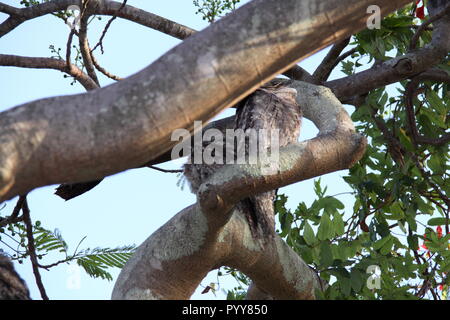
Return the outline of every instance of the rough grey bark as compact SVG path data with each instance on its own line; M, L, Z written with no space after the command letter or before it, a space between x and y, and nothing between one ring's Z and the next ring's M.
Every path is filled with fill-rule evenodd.
M295 82L293 86L298 92L297 101L302 107L305 117L313 121L320 131L316 138L299 143L290 144L280 150L279 171L271 175L263 174L262 168L257 165L235 165L222 167L209 179L201 185L197 194L197 203L183 210L149 237L137 250L135 254L124 267L117 281L112 295L112 299L186 299L190 297L201 281L209 271L223 265L234 267L248 275L259 290L276 299L314 299L314 289L322 289L322 284L315 273L301 259L280 237L276 236L263 240L253 237L247 221L242 213L234 206L243 198L330 172L349 167L362 157L366 144L365 139L355 132L352 122L345 110L329 89L302 82Z
M13 264L9 258L0 252L0 300L30 300L29 291L27 286L17 273L14 268Z
M192 129L193 120L208 120L220 111L236 102L277 74L289 68L302 58L365 27L366 9L369 4L379 4L384 15L405 4L406 0L386 0L368 1L345 0L337 7L334 1L254 0L206 29L190 37L142 71L121 82L83 94L43 99L25 104L1 113L0 120L0 141L2 148L0 155L0 201L8 199L37 187L56 183L84 181L96 179L140 165L159 156L171 147L170 134L175 128ZM3 5L1 9L14 13L15 9L7 8ZM99 1L90 1L95 5Z
M170 20L134 7L130 5L126 5L119 11L122 5L121 2L105 0L104 1L92 0L88 3L92 14L117 16L121 18L129 20L145 26L162 32L180 39L183 39L194 33L194 30ZM0 37L8 33L27 20L39 17L47 14L65 10L71 5L76 5L82 8L83 6L80 0L54 0L23 8L17 8L1 3L0 4L0 11L10 15L8 19L0 24Z

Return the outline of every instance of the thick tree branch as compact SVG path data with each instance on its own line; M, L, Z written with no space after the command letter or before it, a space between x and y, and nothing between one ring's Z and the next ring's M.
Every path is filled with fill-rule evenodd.
M277 299L314 299L316 289L322 289L322 284L319 278L279 236L263 239L253 238L247 221L240 211L233 209L234 204L247 196L270 190L332 171L347 168L361 157L365 149L365 139L356 134L350 118L340 103L328 89L305 83L297 82L293 85L298 91L298 101L302 108L306 117L313 121L319 129L318 137L300 144L296 143L281 149L278 172L270 175L264 175L259 165L227 165L220 169L209 179L202 184L197 195L198 203L182 211L147 239L137 250L135 254L124 267L117 281L112 295L113 299L185 299L189 298L206 274L213 269L223 265L236 268L248 275L253 281L259 292L265 292L267 296Z
M60 185L56 190L55 194L59 196L65 200L69 200L76 197L89 191L98 185L102 180L97 180L93 181L84 182L76 183L68 183ZM234 116L225 118L210 123L202 129L203 133L206 130L214 128L220 130L230 129L234 128L235 118ZM145 166L150 167L154 165L166 162L177 159L176 157L173 157L171 149L160 156L148 162L141 167ZM187 156L189 155L178 155L181 157ZM192 142L191 148L193 148L193 140Z
M268 294L268 293L264 291L259 288L252 282L249 287L245 298L247 300L273 300L273 297Z
M275 279L271 293L277 299L314 299L314 288L321 288L316 275L277 235L264 248L251 237L251 233L246 220L237 211L225 227L219 231L209 229L206 224L205 218L198 206L194 205L183 210L153 234L141 245L123 268L115 285L111 299L188 299L193 293L207 273L221 265L227 265L240 268L259 280L264 277ZM281 262L286 263L286 269L282 269ZM265 287L264 282L256 281L260 283ZM269 272L272 277L266 277Z
M13 15L17 16L21 15L21 10L18 8L2 3L0 3L0 12L5 13L9 15Z
M98 88L97 84L87 75L83 71L73 64L69 64L70 68L67 67L67 62L63 60L59 59L39 57L28 57L13 55L8 55L0 54L0 66L10 66L26 68L51 69L58 70L67 74L73 77L87 90L92 90Z
M96 5L91 14L115 16L132 21L144 26L154 29L180 39L184 39L193 34L195 31L187 27L170 20L126 4L121 10L122 3L114 1L104 0L105 1L91 0L91 4ZM35 5L25 8L16 8L0 3L0 11L11 15L7 20L0 24L0 37L8 33L25 21L39 17L48 14L60 11L64 11L71 5L77 5L82 8L81 0L54 0Z
M269 164L264 163L260 166L253 167L245 165L237 165L225 166L215 175L200 187L198 193L198 201L206 215L210 212L214 215L214 223L225 224L228 218L226 212L240 200L253 194L257 194L276 189L289 184L325 174L331 172L348 168L361 157L365 150L366 142L364 138L355 133L352 121L337 99L328 88L317 86L303 82L294 82L293 86L298 92L297 101L302 108L305 117L312 120L319 130L319 135L315 138L304 142L292 144L280 150L279 159L279 167L273 175L263 174L263 167Z
M265 0L254 0L200 32L193 35L143 70L127 79L88 93L37 100L3 112L0 117L0 142L2 146L0 157L0 200L6 200L40 186L68 181L76 182L93 180L137 166L161 155L175 144L170 138L172 131L177 128L192 130L194 120L208 120L225 108L235 103L267 81L295 64L298 60L312 52L336 42L365 27L366 23L366 9L368 4L379 4L383 15L406 4L407 0L341 1L339 6L345 6L349 10L342 10L332 1L301 1L287 0L280 2ZM283 13L282 23L276 16Z

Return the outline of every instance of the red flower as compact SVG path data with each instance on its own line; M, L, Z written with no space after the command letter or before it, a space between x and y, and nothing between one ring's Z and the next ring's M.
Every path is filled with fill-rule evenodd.
M443 285L442 284L438 286L438 288L441 292L443 289Z
M425 244L426 240L427 242L426 238L426 234L422 235L424 236L424 243L421 245L420 245L419 249L422 248L425 250L428 250L427 246Z
M426 19L425 18L425 14L424 9L425 9L423 1L420 0L416 1L416 3L417 6L415 12L416 17L420 18L422 20ZM419 4L420 3L422 4Z
M437 226L436 230L438 238L441 238L443 233L442 231L442 227L441 226Z

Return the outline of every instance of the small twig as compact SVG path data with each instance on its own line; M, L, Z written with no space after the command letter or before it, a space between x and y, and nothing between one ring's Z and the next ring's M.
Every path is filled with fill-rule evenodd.
M125 6L127 2L127 0L124 0L122 4L112 17L107 23L97 44L91 50L91 54L99 45L100 47L102 55L103 54L104 54L103 44L103 40L111 24L117 17L117 13L121 11Z
M32 265L33 271L36 281L37 286L40 292L41 296L43 300L49 300L44 287L39 271L39 265L36 253L33 234L33 226L31 221L30 212L25 195L20 197L23 198L23 203L22 210L24 219L23 220L25 224L27 237L28 241L28 251Z
M74 258L72 257L68 257L68 258L61 260L58 261L54 263L48 265L44 265L38 264L38 267L48 270L51 268L63 263L66 263L72 260Z
M123 80L123 78L117 76L107 71L107 70L100 66L93 53L91 49L90 55L91 55L92 62L96 69L102 73L109 78L110 78L117 81Z
M150 165L146 166L152 169L166 173L179 173L184 171L180 169L176 170L172 170L164 169L154 166Z
M66 46L66 63L68 71L68 73L71 73L72 71L71 56L71 46L73 38L73 34L74 35L76 31L74 27L69 34L69 35Z
M0 227L3 227L9 224L19 222L23 220L23 216L20 216L19 218L20 209L21 211L25 199L23 197L19 197L19 198L11 215L7 217L3 218L0 218Z
M18 253L16 249L11 246L4 241L2 240L0 240L0 243L4 243L2 244L4 245L14 252Z

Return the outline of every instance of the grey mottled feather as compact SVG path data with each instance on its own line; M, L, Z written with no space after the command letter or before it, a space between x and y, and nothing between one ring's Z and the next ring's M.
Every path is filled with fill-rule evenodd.
M271 135L271 130L279 129L279 146L282 147L298 140L300 131L302 114L300 106L296 103L296 90L288 87L285 82L277 83L272 83L262 87L240 102L237 108L236 116L235 129L266 129ZM252 230L255 235L268 235L274 233L274 212L273 203L275 194L274 190L247 198L238 203L237 207L246 217ZM195 194L201 184L209 178L216 171L224 165L220 164L188 164L184 166L185 175L189 182L192 190ZM266 149L270 147L270 141L257 141ZM247 140L246 142L246 153L248 153ZM201 147L205 148L208 142Z

